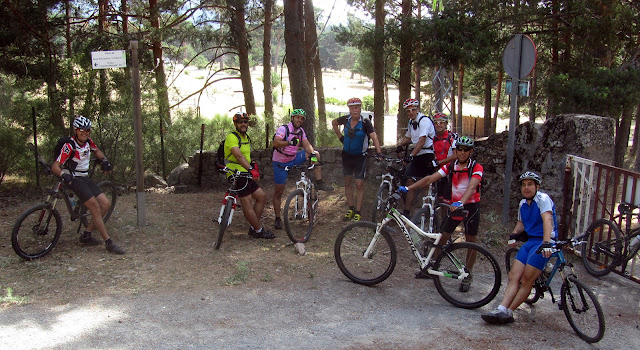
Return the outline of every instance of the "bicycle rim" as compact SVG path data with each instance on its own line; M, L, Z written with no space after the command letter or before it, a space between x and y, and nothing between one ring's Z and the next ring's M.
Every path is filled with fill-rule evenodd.
M286 201L283 213L284 219L284 224L286 232L291 241L295 243L303 243L307 242L311 234L314 222L314 217L315 213L313 209L313 205L311 198L307 198L307 202L305 205L304 196L305 192L301 189L297 189L290 193Z
M596 277L601 277L606 275L614 269L621 257L623 245L622 242L622 236L616 224L606 219L600 219L593 222L587 230L590 234L585 239L585 243L582 244L582 261L588 273Z
M562 305L565 315L571 326L578 335L582 339L588 343L595 343L603 338L605 330L605 319L600 305L594 293L580 281L573 276L569 276L562 286Z
M41 203L26 210L17 220L13 227L11 239L13 249L20 257L26 260L31 260L42 257L50 252L56 245L60 237L62 229L62 220L57 210L51 209L47 203Z
M468 309L480 307L490 302L498 293L501 283L501 271L497 261L489 251L475 243L464 242L451 245L438 256L434 265L434 269L445 274L444 277L432 275L436 288L443 298L455 306ZM462 270L470 272L472 278L468 291L464 291L462 285L463 281L457 278ZM469 266L475 255L475 260L470 270Z
M227 200L222 216L219 231L214 245L216 250L219 250L222 243L222 240L225 232L228 226L229 220L234 202L231 200Z
M105 196L109 199L110 205L109 209L103 216L103 222L107 222L112 214L114 210L116 204L117 198L117 190L115 186L112 182L108 181L103 181L97 184L97 185ZM86 227L88 227L92 217L91 213L83 203L80 212L80 216L82 224Z
M385 183L380 185L375 198L374 206L372 212L372 222L378 222L387 215L387 206L391 193L391 188L389 184Z
M384 228L375 245L371 251L373 253L368 257L364 257L364 254L374 237L376 229L376 224L369 222L358 222L347 226L338 234L334 248L334 255L338 266L345 276L356 283L366 285L373 285L381 282L390 276L395 267L397 256L396 248L387 228Z

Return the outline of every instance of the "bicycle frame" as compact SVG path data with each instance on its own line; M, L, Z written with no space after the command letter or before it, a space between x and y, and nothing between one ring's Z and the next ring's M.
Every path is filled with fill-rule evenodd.
M232 195L228 189L225 193L225 197L223 199L218 219L218 223L221 224L222 222L222 218L225 206L229 200L233 201L233 203L230 214L229 216L227 225L230 225L232 221L233 215L235 211L237 204L237 195L233 194Z
M395 208L391 208L387 216L377 226L375 235L364 254L365 257L369 257L379 238L383 227L391 221L395 222L400 228L419 263L421 270L430 265L430 262L437 248L445 249L449 243L442 245L438 244L443 235L441 233L427 232L423 231L416 225L403 215ZM428 268L426 271L431 275L450 278L455 277L460 280L468 276L470 272L464 271L464 264L452 255L452 260L461 273L457 275L449 272L446 273ZM411 229L412 229L421 236L428 239L432 239L431 247L426 257L422 255L416 247L407 225Z
M311 199L309 198L313 192L314 188L313 182L306 175L306 169L310 170L314 168L315 164L310 165L312 166L306 167L302 167L300 179L296 183L296 189L302 189L304 194L302 206L296 205L299 203L296 203L295 211L294 215L297 217L300 214L302 219L306 219L310 216L308 210L302 209L299 213L299 209L304 208L308 208L307 205ZM313 204L313 207L317 206L319 198L316 198ZM285 170L288 171L292 169L291 167L285 167Z

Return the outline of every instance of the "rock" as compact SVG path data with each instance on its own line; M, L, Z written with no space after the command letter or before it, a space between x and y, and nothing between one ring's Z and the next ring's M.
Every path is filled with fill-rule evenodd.
M184 170L190 167L188 163L183 163L172 170L167 180L167 185L172 186L182 185L185 184L181 182L181 175Z
M168 186L167 184L162 177L152 172L146 172L144 178L145 188L153 187L156 188L163 188Z
M295 243L294 248L298 254L302 256L306 255L306 252L304 243Z

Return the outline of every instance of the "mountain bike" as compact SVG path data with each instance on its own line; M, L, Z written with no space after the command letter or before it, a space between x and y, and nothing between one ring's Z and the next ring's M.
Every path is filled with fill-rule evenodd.
M285 230L290 240L294 243L306 243L310 238L316 218L319 198L317 190L314 183L311 178L306 175L307 170L311 171L319 163L314 163L309 165L301 165L285 166L284 170L288 172L295 170L301 170L300 180L296 181L296 188L288 196L286 200L283 213Z
M227 167L223 167L218 171L225 174L230 173L229 180L231 184L229 188L227 189L223 198L219 214L217 221L220 225L218 234L214 243L215 250L219 250L222 243L222 240L227 227L231 224L238 200L237 194L245 188L249 184L245 181L245 186L236 189L237 181L242 178L248 179L252 179L251 173L245 172L235 171Z
M48 192L44 201L29 208L22 213L13 226L11 238L12 247L19 256L26 260L33 260L47 255L56 245L61 235L63 225L60 213L57 208L59 200L63 201L72 221L80 220L77 231L78 234L83 226L88 227L91 220L91 213L83 203L78 203L71 189L63 183L61 178ZM107 222L114 210L117 198L117 188L111 181L103 181L96 184L109 199L111 203L110 209L103 215L103 221ZM53 175L51 168L43 159L39 159L39 164L46 175ZM88 176L92 177L97 164L94 160Z
M385 162L385 172L380 176L381 182L375 198L375 205L372 211L372 222L377 222L386 215L390 208L389 197L397 190L401 180L404 176L405 167L402 164L403 160L389 157L383 157L381 160ZM397 163L401 165L400 167L396 167Z
M394 270L397 259L397 250L392 236L396 231L388 225L395 222L409 244L422 271L431 275L437 290L442 297L453 305L463 308L476 308L487 304L497 295L501 284L501 271L496 259L488 250L477 244L469 242L454 243L450 240L444 244L439 244L442 234L435 232L425 232L398 211L393 205L402 197L396 192L390 196L390 209L387 215L379 224L363 221L350 224L338 234L334 248L334 255L339 268L345 276L355 283L370 286L381 282L388 278ZM422 249L417 248L410 230L421 237L425 243ZM462 289L462 283L471 283L469 290ZM439 256L435 257L436 249L440 250Z
M578 279L572 263L567 261L562 250L566 246L577 246L585 243L584 239L589 232L569 240L555 242L554 250L548 263L543 271L534 283L531 293L525 302L531 305L543 298L545 292L549 292L553 304L557 302L550 284L558 271L563 281L560 289L561 297L558 308L563 311L570 325L580 338L589 343L594 343L600 341L604 335L605 329L605 321L602 309L597 298L591 289ZM505 258L506 269L508 273L519 248L510 248L507 252ZM564 271L568 267L569 271L566 275ZM535 253L541 253L540 249Z
M622 266L622 271L627 278L632 274L627 270L628 264L631 260L633 266L640 247L640 227L632 227L632 221L633 217L640 218L640 213L632 213L638 206L623 202L618 207L619 214L615 216L613 221L606 219L599 219L595 221L588 227L586 242L582 248L582 261L588 273L596 277L601 277L606 275L618 266ZM624 235L620 226L616 223L616 219L620 219L625 223L624 228Z

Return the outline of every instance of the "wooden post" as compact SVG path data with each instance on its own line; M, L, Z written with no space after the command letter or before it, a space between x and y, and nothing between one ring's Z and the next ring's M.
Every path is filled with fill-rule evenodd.
M144 191L144 179L142 130L141 109L141 102L140 79L138 53L138 40L130 40L131 58L131 71L133 106L133 122L135 137L135 148L134 146L136 175L137 221L138 227L147 225L146 218L146 209Z
M201 124L201 130L200 151L199 156L198 177L198 186L201 187L202 168L203 160L203 144L204 136L205 124Z
M35 165L35 172L36 176L37 186L38 190L40 188L39 173L38 153L37 140L37 129L36 116L35 107L32 106L32 110L33 130L34 145Z

